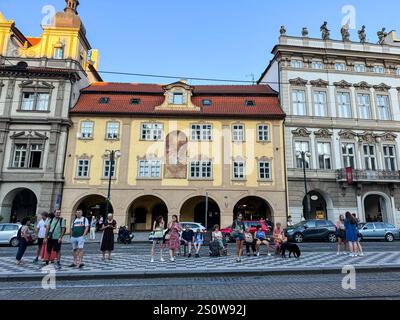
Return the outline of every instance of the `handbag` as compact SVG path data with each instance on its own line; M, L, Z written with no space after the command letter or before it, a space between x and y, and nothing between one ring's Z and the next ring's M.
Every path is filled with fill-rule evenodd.
M246 233L245 236L245 241L248 243L252 243L253 241L253 237L251 233Z
M165 235L165 240L170 240L171 236L169 233Z

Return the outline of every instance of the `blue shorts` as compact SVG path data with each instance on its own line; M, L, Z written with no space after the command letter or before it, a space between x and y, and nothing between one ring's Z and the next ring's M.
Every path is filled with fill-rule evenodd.
M238 234L235 238L236 241L244 241L245 239L245 238L244 234Z

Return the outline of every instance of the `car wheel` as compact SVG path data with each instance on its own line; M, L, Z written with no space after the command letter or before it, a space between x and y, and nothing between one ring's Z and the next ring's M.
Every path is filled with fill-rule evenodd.
M13 238L12 240L11 238L10 245L13 247L17 247L19 244L19 242L17 238Z
M390 233L389 233L385 235L385 240L388 242L393 242L394 238L394 236Z
M303 242L304 237L303 236L301 233L296 233L294 236L294 238L295 242L299 243Z
M337 238L335 234L333 233L332 233L328 235L328 238L329 242L334 243L338 242L337 241Z

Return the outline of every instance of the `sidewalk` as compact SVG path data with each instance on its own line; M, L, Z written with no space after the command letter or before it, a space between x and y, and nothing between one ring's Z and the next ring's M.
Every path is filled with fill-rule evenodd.
M92 254L85 257L85 266L82 270L68 268L72 257L63 256L63 268L57 272L57 279L121 278L166 277L179 276L183 277L209 275L239 275L300 273L340 273L344 265L353 265L357 271L371 271L400 270L400 252L368 252L362 257L353 258L345 255L338 256L334 253L314 253L306 252L298 260L294 258L288 259L272 256L249 257L244 256L241 263L235 263L235 256L213 258L209 257L193 258L177 257L176 262L170 262L165 255L166 262L161 262L157 259L154 263L150 263L150 255L137 255L115 254L112 261L102 261L101 256ZM29 256L24 258L26 265L18 267L14 265L14 260L9 258L0 258L0 281L8 281L28 279L43 279L42 266L30 263L34 258Z
M134 234L133 242L142 243L150 243L148 237L149 239L149 236L150 232L146 231L144 232L136 232L132 233ZM94 240L89 239L89 235L85 238L87 238L86 243L100 243L102 236L102 232L96 232L96 239ZM69 243L70 241L70 235L65 235L63 238L63 243ZM116 233L114 236L115 242L117 242L117 238L118 236Z

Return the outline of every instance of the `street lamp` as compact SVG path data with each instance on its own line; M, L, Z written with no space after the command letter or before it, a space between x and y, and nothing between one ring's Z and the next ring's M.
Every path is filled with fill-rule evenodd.
M307 186L306 167L306 157L309 158L311 157L311 153L310 152L302 151L298 151L297 153L296 151L296 156L302 160L303 171L304 181L304 186L306 198L305 210L304 211L308 217L310 216L311 206L310 200L310 196L308 193ZM304 212L303 214L303 219L304 217Z
M109 157L109 167L108 174L109 178L108 185L108 191L106 201L106 210L105 214L104 221L105 222L108 216L109 212L111 193L111 185L112 177L115 176L116 172L115 159L121 156L121 154L120 150L106 150L106 151L105 155Z

